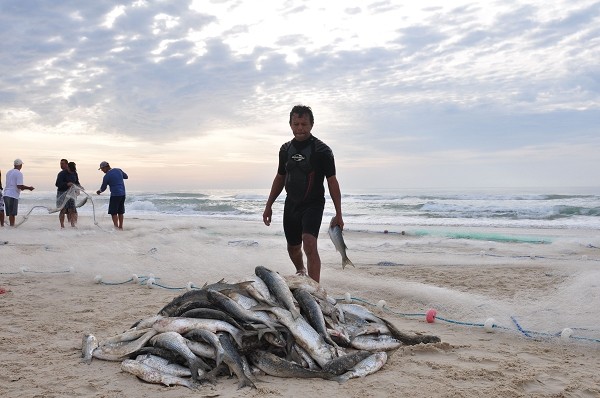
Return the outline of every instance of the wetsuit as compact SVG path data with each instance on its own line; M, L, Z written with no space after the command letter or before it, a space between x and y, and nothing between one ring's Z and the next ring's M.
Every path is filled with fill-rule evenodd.
M283 223L286 239L289 245L298 245L302 243L302 233L309 233L318 238L318 236L324 210L325 198L324 179L335 175L335 164L332 151L327 145L312 135L308 140L302 141L292 140L281 147L279 154L279 161L278 174L285 175L285 187L287 195L285 201Z

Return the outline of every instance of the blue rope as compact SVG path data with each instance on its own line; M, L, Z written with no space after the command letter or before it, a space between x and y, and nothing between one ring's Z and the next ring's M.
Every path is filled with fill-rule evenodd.
M511 319L519 331L525 336L532 339L534 335L546 337L561 337L561 332L554 333L530 331L530 330L523 329L514 316L512 316ZM435 319L449 323L465 326L485 327L485 324L459 321L436 316ZM427 313L403 313L394 311L386 307L383 307L383 311L392 314L405 317L426 317ZM600 339L594 338L590 338L579 336L571 336L569 337L576 340L600 343ZM373 307L377 307L377 305L363 299L355 297L350 297L352 301L360 302L369 305ZM495 329L499 329L509 331L513 329L495 324L491 326ZM583 328L570 328L573 330L591 331L589 329ZM338 302L347 300L344 298L335 298Z

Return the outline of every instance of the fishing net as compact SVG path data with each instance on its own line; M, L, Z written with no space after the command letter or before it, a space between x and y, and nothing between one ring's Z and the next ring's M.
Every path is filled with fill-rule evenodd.
M75 208L79 208L86 204L88 199L92 205L93 209L94 224L97 224L96 220L94 203L92 198L80 185L73 184L69 189L57 197L56 203L56 207L51 207L40 205L33 206L23 217L19 222L15 224L16 228L28 220L31 213L37 208L42 208L47 210L49 214L56 213L65 210L69 207Z

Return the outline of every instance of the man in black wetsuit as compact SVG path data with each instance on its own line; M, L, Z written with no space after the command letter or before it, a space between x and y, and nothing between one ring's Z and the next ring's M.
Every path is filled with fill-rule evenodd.
M284 144L279 150L279 165L263 215L265 225L270 225L272 218L272 205L285 187L287 195L285 202L283 222L289 256L295 266L297 274L306 275L307 270L304 266L302 248L307 257L308 276L317 282L320 281L321 262L317 248L317 240L324 210L325 200L324 180L327 179L328 189L335 208L335 215L330 224L332 226L339 225L342 229L344 225L341 207L341 191L337 180L333 153L329 147L311 134L315 119L309 106L297 105L291 110L289 123L295 138Z

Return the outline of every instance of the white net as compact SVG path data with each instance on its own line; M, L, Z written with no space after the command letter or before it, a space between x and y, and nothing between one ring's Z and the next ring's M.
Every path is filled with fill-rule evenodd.
M81 207L87 203L88 199L92 204L93 208L94 222L97 225L95 214L95 209L93 201L90 195L86 193L82 186L73 184L69 189L60 195L57 194L56 207L51 207L39 205L32 207L14 227L18 227L28 220L30 214L37 208L42 208L47 210L49 214L60 212L66 212L70 209L76 209Z

